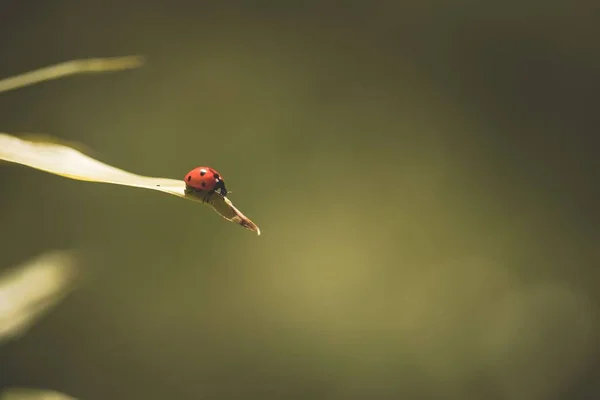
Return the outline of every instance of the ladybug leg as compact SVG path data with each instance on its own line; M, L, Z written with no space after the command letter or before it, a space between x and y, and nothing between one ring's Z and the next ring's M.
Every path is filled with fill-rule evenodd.
M208 203L213 193L209 191L198 191L196 195L201 198L202 202L204 203Z
M195 197L199 199L204 203L208 203L213 192L209 192L202 190L194 188L188 186L185 190L185 195L191 196Z

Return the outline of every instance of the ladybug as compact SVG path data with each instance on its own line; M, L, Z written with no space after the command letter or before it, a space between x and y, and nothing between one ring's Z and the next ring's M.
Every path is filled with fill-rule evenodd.
M220 174L213 168L205 166L201 166L193 169L185 177L186 193L191 193L206 192L211 193L216 192L225 198L228 192L225 186L225 184Z

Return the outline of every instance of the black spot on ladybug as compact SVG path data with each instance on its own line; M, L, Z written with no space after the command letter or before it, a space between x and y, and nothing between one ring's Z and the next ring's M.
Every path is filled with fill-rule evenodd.
M219 179L220 177L218 173L214 173L214 177L215 179Z
M201 182L201 186L204 187L206 186L206 183L205 182Z
M204 176L206 174L206 170L201 170L200 172L200 176Z
M187 180L189 182L190 182L192 177L190 176L192 175L188 175Z

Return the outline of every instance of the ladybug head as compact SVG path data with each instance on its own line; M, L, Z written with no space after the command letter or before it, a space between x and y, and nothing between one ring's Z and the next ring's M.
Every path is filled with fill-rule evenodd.
M215 183L214 191L220 194L221 196L226 197L228 192L225 186L225 184L223 180L222 179L218 179L216 185Z

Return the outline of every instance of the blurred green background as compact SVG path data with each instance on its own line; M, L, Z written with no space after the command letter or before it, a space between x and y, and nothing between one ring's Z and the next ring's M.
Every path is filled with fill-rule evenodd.
M390 1L305 2L59 1L5 0L0 2L1 78L75 58L144 54L148 64L140 70L68 78L0 94L0 132L44 133L87 146L94 157L123 169L146 175L180 178L197 165L211 165L224 175L234 204L262 228L260 237L223 220L207 207L150 191L73 181L16 165L0 165L0 269L54 248L82 250L91 278L23 337L0 348L0 386L48 387L84 399L589 399L599 397L599 297L598 161L599 26L593 16L594 2L499 1L495 2Z

